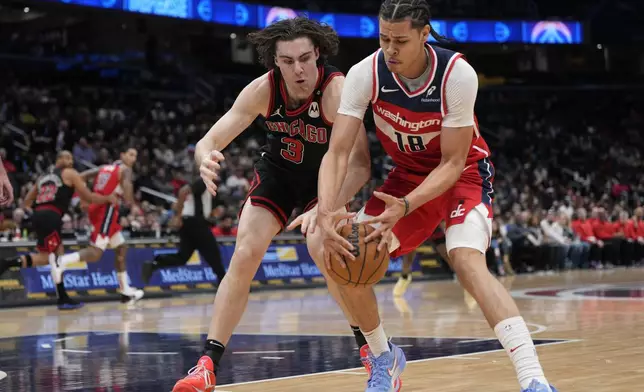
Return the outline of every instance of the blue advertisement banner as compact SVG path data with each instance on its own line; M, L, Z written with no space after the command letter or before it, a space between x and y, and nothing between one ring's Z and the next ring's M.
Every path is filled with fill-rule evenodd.
M290 244L274 244L269 247L253 280L260 282L275 280L283 280L302 279L307 282L322 275L310 256L305 243L294 243ZM114 266L114 252L108 249L99 261L94 263L79 262L68 266L63 279L67 290L84 291L100 289L118 289L118 281ZM215 283L218 279L206 262L195 252L185 266L174 267L158 271L154 274L147 286L166 287L177 285L192 285L202 283ZM176 248L169 246L155 247L130 247L127 252L127 270L133 287L146 288L141 276L141 267L143 262L153 259L157 254L176 253ZM55 286L51 276L49 266L29 268L20 270L27 294L40 293L55 293ZM220 245L224 265L227 270L234 250L234 244L227 243ZM390 261L388 275L402 271L402 257ZM411 271L421 271L420 263L415 262Z
M334 27L340 37L357 38L378 38L378 19L376 15L367 15L311 12L275 6L254 4L220 0L41 0L41 1L71 4L96 8L117 9L123 11L193 20L252 28L261 28L283 19L292 18L299 15L304 15ZM513 43L536 44L579 44L583 42L582 23L575 21L539 21L519 20L515 21L503 20L434 20L431 25L437 32L457 42L466 43Z

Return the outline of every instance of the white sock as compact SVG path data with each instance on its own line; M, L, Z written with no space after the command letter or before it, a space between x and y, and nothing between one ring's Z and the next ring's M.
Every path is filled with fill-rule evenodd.
M377 328L372 331L368 332L362 331L372 353L375 357L379 357L382 353L390 351L388 340L381 322Z
M120 287L122 292L126 292L126 291L130 290L129 281L129 277L127 273L128 272L117 272L117 275Z
M527 389L534 379L549 387L548 381L546 379L538 358L537 352L524 319L519 316L500 321L494 328L497 337L503 346L513 363L516 371L518 380L522 389Z
M58 256L54 253L49 253L48 257L48 261L51 267L51 274L55 284L57 285L61 283L62 281L62 272L56 273L54 273L54 268L56 264L56 260Z
M59 262L60 267L64 269L65 266L69 264L76 263L80 261L80 256L78 252L74 252L72 253L66 254L60 257Z

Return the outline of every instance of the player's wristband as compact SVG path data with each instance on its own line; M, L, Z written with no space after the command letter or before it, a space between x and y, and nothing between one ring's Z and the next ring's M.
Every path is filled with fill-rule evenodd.
M409 203L406 197L403 197L401 198L405 205L405 211L403 216L407 216L407 215L409 211Z

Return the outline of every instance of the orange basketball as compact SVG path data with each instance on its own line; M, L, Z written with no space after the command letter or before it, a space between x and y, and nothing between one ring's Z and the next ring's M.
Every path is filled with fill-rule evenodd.
M353 253L356 260L351 260L343 256L347 267L343 268L338 260L333 257L331 258L329 274L334 281L341 285L353 285L357 288L360 284L365 286L372 285L378 282L384 277L389 265L389 255L387 249L378 252L377 248L379 240L377 239L365 243L364 239L375 230L371 225L367 225L360 223L351 223L343 226L338 230L339 234L349 241L354 247Z

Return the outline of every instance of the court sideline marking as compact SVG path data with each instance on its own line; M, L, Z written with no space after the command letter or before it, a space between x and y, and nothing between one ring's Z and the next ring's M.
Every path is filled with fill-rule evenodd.
M299 378L332 374L342 374L348 372L355 372L360 370L364 370L364 368L359 367L357 368L353 368L313 373L269 379L251 381L231 384L225 384L221 387L230 387L255 384L269 382L280 381ZM407 361L408 364L413 363L420 363L444 359L458 358L500 352L505 352L505 349L498 349L494 350L464 354L460 354L424 359ZM577 343L583 341L583 339L574 339L570 340L541 344L537 347L543 347L547 346L571 343Z

